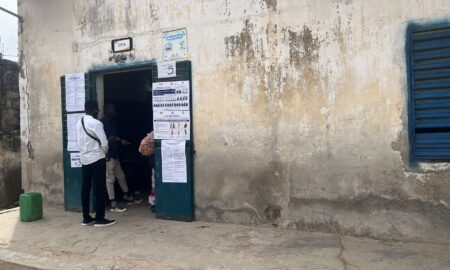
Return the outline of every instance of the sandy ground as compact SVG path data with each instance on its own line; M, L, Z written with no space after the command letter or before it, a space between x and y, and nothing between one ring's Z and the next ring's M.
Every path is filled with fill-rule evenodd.
M304 232L293 230L285 230L269 227L257 227L199 222L190 223L161 220L157 220L146 206L132 206L127 213L108 213L108 217L118 219L118 224L106 228L86 227L80 225L81 213L65 212L62 208L48 207L44 209L44 219L35 222L25 223L19 221L19 210L0 213L0 269L25 269L17 265L33 266L37 269L185 269L193 270L235 269L271 269L275 270L296 269L423 269L450 269L450 245L427 243L382 241L364 238L346 237L330 234ZM18 263L15 267L10 263Z

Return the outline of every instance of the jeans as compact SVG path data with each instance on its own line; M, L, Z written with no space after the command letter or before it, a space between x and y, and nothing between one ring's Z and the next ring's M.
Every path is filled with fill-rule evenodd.
M109 200L115 200L115 193L114 184L116 179L116 177L121 188L124 193L128 193L129 189L125 178L126 178L122 168L119 160L117 159L110 159L110 160L106 162L106 185L109 198Z
M89 213L90 203L90 198L91 186L93 186L94 191L96 214L95 219L100 220L104 219L105 213L105 204L106 182L106 160L103 158L93 163L86 165L82 165L82 172L83 178L81 195L83 212L83 217L87 219L90 215Z

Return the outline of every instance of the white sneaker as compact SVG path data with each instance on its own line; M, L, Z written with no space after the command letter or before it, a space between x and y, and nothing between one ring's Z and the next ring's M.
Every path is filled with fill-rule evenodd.
M110 210L112 212L123 212L127 211L127 209L123 207L121 207L118 205L114 206L116 207L111 207Z

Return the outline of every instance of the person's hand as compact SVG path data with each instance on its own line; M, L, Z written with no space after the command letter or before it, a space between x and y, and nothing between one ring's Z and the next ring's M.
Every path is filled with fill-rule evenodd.
M121 140L122 145L126 146L131 144L128 140L124 139Z
M108 142L111 142L115 140L117 140L119 139L115 136L111 136L108 138Z

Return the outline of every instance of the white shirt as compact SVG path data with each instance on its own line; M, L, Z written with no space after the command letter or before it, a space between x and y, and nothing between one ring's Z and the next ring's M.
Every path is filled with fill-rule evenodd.
M99 143L88 135L86 133L82 126L81 119L76 125L76 130L78 138L78 143L80 151L80 160L82 165L88 165L106 157L106 153L108 152L108 142L103 128L103 124L98 120L89 115L84 115L84 124L87 131L91 135L99 139L101 143L100 147Z

